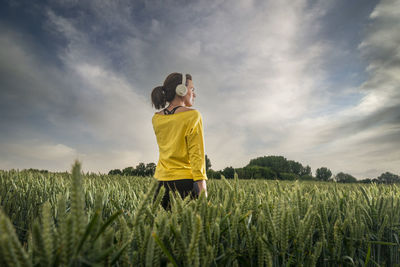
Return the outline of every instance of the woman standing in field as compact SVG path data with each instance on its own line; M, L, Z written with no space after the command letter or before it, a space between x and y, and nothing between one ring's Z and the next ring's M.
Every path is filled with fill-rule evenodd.
M163 109L153 115L152 122L159 149L159 159L154 176L159 182L156 194L163 185L166 189L162 202L162 206L167 210L170 208L169 190L178 191L182 198L184 198L189 195L193 198L197 197L203 190L207 197L205 158L202 117L199 111L192 109L193 103L196 96L191 75L180 73L171 73L166 78L163 85L154 88L151 94L152 104L156 109ZM167 102L169 104L166 109Z

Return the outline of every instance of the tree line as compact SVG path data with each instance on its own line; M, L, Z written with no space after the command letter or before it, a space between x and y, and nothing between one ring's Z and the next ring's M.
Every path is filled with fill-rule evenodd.
M264 156L249 160L249 164L241 168L225 167L223 170L215 171L210 168L207 169L207 175L209 178L220 179L222 175L228 179L234 179L235 172L241 179L260 179L283 180L305 180L332 181L342 183L383 183L387 184L396 183L400 183L400 178L398 175L388 172L383 173L379 176L373 179L368 178L360 180L358 180L350 174L342 172L333 175L330 169L326 167L321 167L316 169L315 176L312 175L312 171L310 166L304 166L300 163L292 160L288 160L282 156ZM206 164L208 159L206 154ZM210 161L207 165L211 166Z
M227 179L233 179L236 173L240 179L259 179L282 180L303 180L326 181L332 181L342 183L373 183L384 183L388 184L395 183L400 183L400 178L398 175L387 172L383 173L379 176L373 179L368 179L358 180L350 174L342 172L333 175L330 169L326 167L317 168L314 177L310 166L304 166L300 163L292 160L289 160L282 156L265 156L252 159L250 161L246 166L240 168L226 167L222 170L215 171L210 167L212 166L211 161L207 155L205 155L207 177L213 179L219 179L223 176ZM121 170L120 169L116 169L109 171L108 175L140 176L145 177L154 175L156 168L156 163L140 163L135 167L128 167Z
M309 165L304 166L300 163L292 160L288 160L282 156L265 156L252 159L246 166L239 168L234 168L231 166L225 167L224 169L216 171L211 168L211 162L208 156L205 154L207 177L213 179L219 179L223 176L227 179L233 179L236 173L240 179L259 179L282 180L306 180L323 181L345 183L383 183L385 184L400 183L400 176L389 172L386 172L375 178L367 178L360 180L348 173L340 172L334 175L328 167L321 167L316 169L315 176L312 175L312 171ZM114 169L109 171L107 175L139 176L144 177L153 177L157 166L155 163L146 163L141 162L135 167L131 166L123 169ZM24 169L21 171L36 172L46 174L51 173L47 170L42 170L32 168L28 169Z
M114 175L133 176L140 176L144 177L149 176L153 176L155 172L156 168L156 164L154 163L150 163L146 164L141 162L135 168L133 167L127 167L121 170L120 169L116 169L110 170L108 174L110 175Z

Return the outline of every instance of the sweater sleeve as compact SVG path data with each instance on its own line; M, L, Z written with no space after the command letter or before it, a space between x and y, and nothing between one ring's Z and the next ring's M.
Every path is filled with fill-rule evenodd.
M204 143L203 129L202 118L200 114L199 115L190 129L188 133L185 138L187 143L189 158L192 171L193 181L203 180L208 180L206 173Z

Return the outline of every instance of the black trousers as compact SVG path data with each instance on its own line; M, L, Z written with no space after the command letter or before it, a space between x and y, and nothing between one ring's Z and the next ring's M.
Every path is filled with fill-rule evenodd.
M171 189L174 192L178 191L182 199L189 195L190 195L191 200L192 199L198 198L198 194L195 192L194 187L194 181L191 179L181 179L183 180L165 181L159 181L158 187L157 187L154 198L157 196L159 191L162 186L164 186L166 190L161 203L163 208L166 210L170 210L170 200L169 193Z

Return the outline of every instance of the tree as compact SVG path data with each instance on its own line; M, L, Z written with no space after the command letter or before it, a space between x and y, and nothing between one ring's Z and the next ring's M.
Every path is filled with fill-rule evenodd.
M311 176L312 175L311 168L311 167L307 165L306 167L302 167L301 172L300 170L300 175L302 176L309 175Z
M113 169L115 170L110 170L108 174L109 175L122 175L122 171L119 169Z
M127 176L133 176L135 175L134 168L132 167L127 167L122 170L122 175Z
M383 173L378 177L377 178L380 183L384 183L388 184L393 183L399 183L400 181L400 177L397 175L393 174L389 172L385 172L387 173Z
M297 176L293 173L280 173L279 175L281 180L296 180L297 178Z
M234 173L235 171L233 167L231 165L230 167L226 167L222 172L223 175L228 179L233 179L234 177Z
M245 168L252 166L256 166L261 167L268 168L279 177L284 177L290 179L294 178L291 175L290 177L286 174L293 174L296 176L307 176L307 179L312 177L311 168L310 166L303 167L301 163L291 160L287 160L284 156L265 156L264 157L260 157L253 159L251 159L249 163ZM281 176L280 174L282 173L287 173Z
M255 159L250 160L250 163L246 166L256 166L267 167L271 168L274 172L278 173L283 172L290 172L290 167L289 163L285 157L281 156L265 156L263 157L259 157Z
M156 164L154 163L148 163L145 168L145 175L148 176L153 176L155 172L156 168Z
M358 182L362 183L366 183L369 184L373 182L370 178L365 178L367 179L363 179Z
M335 176L335 178L337 182L346 183L350 183L357 182L357 179L354 177L352 175L341 172L339 173Z
M297 175L301 175L302 170L303 168L302 164L299 163L295 161L290 160L288 161L289 167L290 172L295 174Z
M299 179L300 180L308 180L311 181L316 179L311 175L302 175L304 176L300 176Z
M211 168L212 164L211 166L211 162L207 155L205 155L206 170L207 171Z
M316 178L319 180L323 181L327 181L331 178L332 174L332 173L329 169L325 167L321 167L316 170Z
M145 164L141 162L141 163L138 164L135 169L137 177L138 176L145 176L146 174L146 168Z
M275 179L278 175L272 170L268 167L255 166L251 165L243 168L239 168L235 169L238 175L241 179Z
M220 171L214 171L213 169L209 169L207 172L207 176L208 178L217 179L221 179L221 175Z

